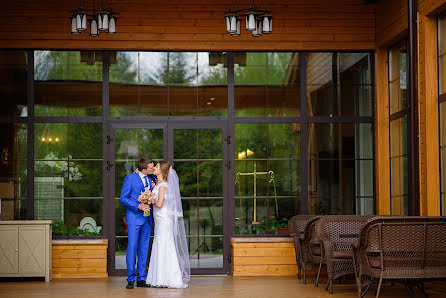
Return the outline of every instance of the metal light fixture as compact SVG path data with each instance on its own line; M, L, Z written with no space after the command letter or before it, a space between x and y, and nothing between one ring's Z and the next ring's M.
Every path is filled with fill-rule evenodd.
M272 33L272 20L271 11L265 10L256 9L256 7L250 6L249 8L236 10L230 9L225 13L226 27L226 31L232 36L240 36L240 25L242 16L245 19L246 25L245 27L247 31L251 31L253 37L258 37L265 33Z
M90 26L89 35L92 36L99 36L99 31L107 31L107 34L117 34L116 26L117 16L119 13L114 12L111 7L107 7L102 3L101 8L96 8L93 4L93 8L84 8L81 4L79 8L72 11L72 16L70 17L71 31L72 34L79 34L87 29L87 16L89 19Z
M98 14L98 30L103 30L101 31L108 30L109 24L109 20L108 13L104 12L102 12Z
M113 16L112 15L109 19L108 30L107 29L107 34L116 34L116 25L117 17Z
M235 37L240 36L240 30L241 20L237 18L236 21L236 27L235 25L236 29L235 32L231 33L230 35Z
M93 18L94 19L90 19L90 34L88 35L93 36L99 36L98 23L97 19Z
M262 21L261 19L257 19L256 22L256 29L250 33L252 33L252 36L256 37L260 37L262 34L263 25L262 27Z
M81 32L77 30L77 21L75 16L71 16L73 17L70 17L71 29L71 34L80 34Z
M272 16L265 14L263 17L263 30L262 30L264 34L267 34L272 33Z

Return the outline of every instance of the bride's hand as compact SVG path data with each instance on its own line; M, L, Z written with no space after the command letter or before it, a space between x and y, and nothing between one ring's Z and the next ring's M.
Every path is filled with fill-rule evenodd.
M134 172L135 173L139 173L138 167Z

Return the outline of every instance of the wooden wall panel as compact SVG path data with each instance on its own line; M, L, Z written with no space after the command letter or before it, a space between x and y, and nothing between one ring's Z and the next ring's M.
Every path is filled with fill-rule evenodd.
M56 1L19 0L6 2L0 14L0 48L92 49L177 50L350 50L369 50L375 48L375 5L365 5L363 0L345 0L334 2L330 0L290 0L276 1L270 0L256 1L256 5L261 8L267 8L273 12L273 34L268 34L258 38L253 37L243 29L240 37L231 37L225 30L224 12L233 6L233 1L201 0L145 1L141 0L107 1L114 10L120 12L117 35L102 34L98 37L90 37L86 32L76 36L69 33L69 12L79 6L79 0ZM239 7L247 7L252 2L245 0L240 2Z

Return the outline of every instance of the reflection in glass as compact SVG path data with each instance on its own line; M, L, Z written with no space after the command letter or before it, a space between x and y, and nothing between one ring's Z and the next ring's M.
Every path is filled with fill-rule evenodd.
M254 124L236 123L235 128L235 160L235 200L236 233L243 234L259 234L276 233L279 227L286 227L286 221L300 210L300 125L296 123Z
M369 53L321 53L313 52L307 54L307 99L308 115L313 116L372 116L372 95L371 91L373 87L371 81Z
M1 206L0 220L13 220L26 219L27 177L27 124L12 123L8 124L4 123L0 125L0 202Z
M174 157L174 166L179 177L183 208L185 227L189 245L191 268L221 268L223 264L223 186L222 129L174 129L173 135Z
M390 121L390 151L391 195L391 209L392 215L408 215L408 162L407 139L407 118L405 115L404 117L395 119Z
M35 116L95 116L102 115L102 52L84 51L34 51L34 84Z
M407 56L406 41L404 40L398 44L393 47L389 49L389 86L390 108L390 114L401 111L407 107Z
M102 178L103 174L102 165L102 124L90 123L36 123L34 133L35 142L34 147L35 152L34 169L35 174L34 181L34 219L51 219L55 223L53 231L56 235L67 236L90 235L98 235L102 233L101 228L87 228L80 225L82 219L90 217L95 221L96 227L102 226Z
M322 124L310 123L308 127L308 174L309 210L310 214L373 214L374 210L373 201L368 198L373 195L373 134L370 123L355 124L351 123L337 123Z
M117 52L115 64L110 65L110 115L115 116L221 116L227 115L227 75L226 56L221 53L222 59L217 62L208 58L216 53L178 52Z
M27 62L27 51L11 51L0 51L0 97L2 100L2 108L0 111L0 116L28 117L27 108L27 104L28 100L27 95L27 71L28 67Z
M444 101L439 104L440 110L439 108L439 112L440 118L439 116L440 138L440 168L441 174L440 172L441 182L441 209L442 207L441 215L446 215L446 158L446 101Z
M235 83L234 92L235 115L243 117L252 116L274 116L278 117L289 116L297 116L300 114L299 107L299 53L279 52L264 53L248 52L248 53L235 53L234 80ZM242 62L237 63L237 57L243 56Z

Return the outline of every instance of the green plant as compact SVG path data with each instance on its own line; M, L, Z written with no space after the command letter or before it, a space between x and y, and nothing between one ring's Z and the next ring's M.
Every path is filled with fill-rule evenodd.
M69 231L68 228L63 221L59 221L54 225L53 229L53 233L54 235L63 236L97 236L101 235L100 233L92 232L87 229L81 229L77 227L73 227Z

